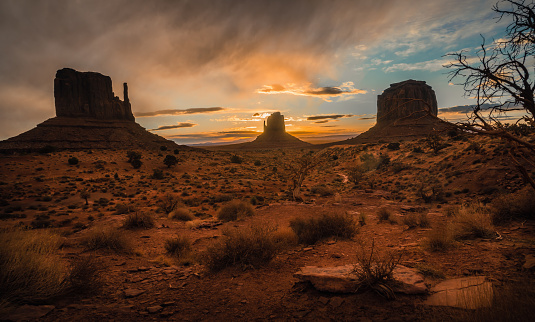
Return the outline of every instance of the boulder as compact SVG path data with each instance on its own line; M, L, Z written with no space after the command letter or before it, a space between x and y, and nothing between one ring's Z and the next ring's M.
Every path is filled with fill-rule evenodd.
M476 309L484 307L489 307L492 305L493 295L493 290L492 283L486 281L485 276L478 276L474 277L469 277L447 280L438 284L430 290L432 294L423 304L434 306L446 306L470 309Z
M54 81L54 92L56 112L56 116L61 117L88 117L105 120L123 120L134 121L135 119L131 110L131 105L128 96L128 90L126 82L123 84L124 92L124 102L115 96L112 90L112 82L110 77L94 72L79 72L73 69L65 68L57 71Z
M418 81L411 79L398 83L391 84L389 88L383 91L383 93L377 97L377 125L390 124L403 119L417 119L431 115L436 117L438 113L437 102L435 93L431 86L427 85L425 81Z
M286 133L285 129L284 116L280 112L276 112L272 114L271 114L264 123L264 133L267 134L277 134Z
M336 293L352 293L359 289L360 284L354 271L355 264L343 265L345 266L327 267L305 266L293 275L300 280L310 282L317 290L322 291ZM427 293L427 287L424 283L423 276L414 269L406 267L398 264L393 271L393 277L392 290L397 293L414 294L423 294Z

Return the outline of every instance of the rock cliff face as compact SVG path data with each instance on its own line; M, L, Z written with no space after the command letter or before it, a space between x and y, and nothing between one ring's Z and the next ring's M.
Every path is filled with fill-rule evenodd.
M381 126L393 123L399 120L410 119L416 119L424 117L428 115L427 110L431 115L436 117L438 112L436 96L431 86L427 85L425 81L408 80L402 82L393 84L380 95L378 95L377 102L377 124Z
M110 77L94 72L79 72L69 68L65 68L57 71L54 81L54 90L56 113L57 117L87 117L105 120L123 120L134 121L135 119L131 110L131 106L128 96L128 91L127 84L124 82L124 102L115 96L112 90L112 82Z
M276 112L272 114L267 118L267 125L265 120L264 124L264 133L269 134L275 134L286 133L285 128L284 117L280 112Z

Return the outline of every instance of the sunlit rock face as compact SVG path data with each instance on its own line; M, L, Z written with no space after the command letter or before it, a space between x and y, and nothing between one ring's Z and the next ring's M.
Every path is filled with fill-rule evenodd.
M267 118L267 122L268 123L264 122L264 133L267 134L286 133L285 129L284 116L280 112L276 112L272 114Z
M87 117L105 120L125 120L134 121L135 119L131 110L131 105L128 98L128 93L127 84L124 82L124 102L115 96L112 90L112 82L110 77L94 72L79 72L69 68L65 68L57 71L54 81L54 90L56 113L57 117Z
M377 102L377 125L387 125L399 120L414 119L418 119L428 115L427 111L433 116L437 116L438 112L436 96L434 91L425 81L407 80L402 82L393 84L380 95L378 95Z

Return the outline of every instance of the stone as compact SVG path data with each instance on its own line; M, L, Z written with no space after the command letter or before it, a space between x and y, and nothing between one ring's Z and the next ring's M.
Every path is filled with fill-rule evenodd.
M437 101L435 93L432 88L423 81L418 81L410 79L399 83L391 84L389 88L383 91L383 93L377 97L377 125L389 124L402 119L416 119L424 117L430 114L436 117L438 113Z
M535 257L533 254L529 254L525 256L525 262L523 266L524 269L531 269L535 267Z
M57 71L54 81L54 91L56 114L59 117L88 117L106 120L112 120L117 119L122 120L135 121L128 96L128 88L126 83L123 84L123 89L124 102L115 96L112 90L112 82L110 77L94 72L79 72L73 69L66 68Z
M493 290L492 283L486 281L485 276L479 276L475 277L467 277L448 280L440 283L431 289L431 296L423 304L434 306L447 306L468 309L474 309L491 306L493 298Z
M272 114L267 118L267 121L264 121L264 130L263 132L268 135L277 134L281 134L286 132L285 129L284 116L283 114L282 116L280 112L276 112Z
M323 267L309 266L303 267L293 275L301 281L309 281L317 290L322 291L336 293L353 293L359 288L360 284L354 271L355 264L348 264L348 265L332 267ZM426 294L427 288L423 280L423 276L414 269L399 265L393 271L393 276L394 280L392 284L392 288L394 292L409 294Z
M154 306L147 307L147 312L152 313L150 314L156 313L162 310L163 308L162 306L156 305Z
M145 290L137 289L125 289L124 292L126 298L129 298L136 297L146 292Z
M38 306L28 305L24 305L19 307L7 315L2 317L1 320L14 321L25 321L39 319L45 316L50 312L56 308L52 305L42 305Z

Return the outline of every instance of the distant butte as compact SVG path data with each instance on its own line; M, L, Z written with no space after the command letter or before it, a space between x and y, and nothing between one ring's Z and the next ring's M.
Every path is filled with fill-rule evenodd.
M264 131L254 141L250 142L235 144L213 147L210 149L225 150L253 150L287 148L309 148L314 146L312 144L305 142L297 138L286 132L285 128L284 117L280 112L276 112L271 114L264 123Z
M54 81L54 90L56 117L47 120L39 124L35 128L14 137L0 142L0 152L35 151L47 147L51 147L62 150L105 149L156 149L162 146L172 149L179 148L177 144L155 134L149 132L135 122L130 103L127 84L123 85L124 100L120 100L112 91L112 82L110 77L94 72L80 72L69 68L65 68L57 71ZM181 146L185 149L194 149L187 147Z

